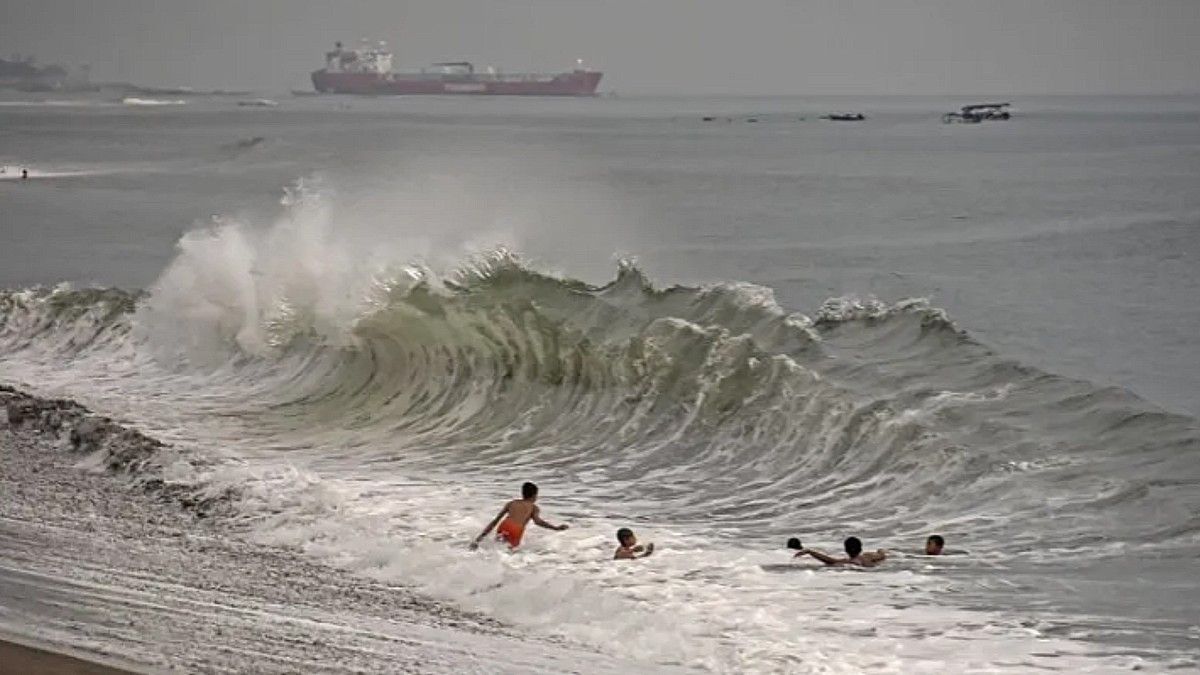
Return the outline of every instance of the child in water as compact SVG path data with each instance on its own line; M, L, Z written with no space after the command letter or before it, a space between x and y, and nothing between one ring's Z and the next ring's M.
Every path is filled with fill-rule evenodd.
M873 552L863 552L861 541L856 537L848 537L844 543L846 557L842 558L835 557L816 550L803 548L798 539L789 540L788 547L797 549L796 558L806 554L829 566L842 566L847 565L865 567L873 567L883 562L887 556L883 548Z
M927 556L937 556L943 554L945 542L942 536L935 534L929 536L926 542L924 551Z
M538 486L531 482L527 482L522 485L522 498L509 501L470 546L473 549L478 547L479 542L495 528L498 540L506 542L511 549L516 549L522 540L525 528L530 520L544 528L560 531L568 529L567 524L553 525L541 519L539 508L536 504L538 493Z
M617 539L619 544L614 556L614 560L643 558L652 554L654 550L654 544L650 543L644 547L637 544L637 540L632 530L628 528L620 528L617 532Z

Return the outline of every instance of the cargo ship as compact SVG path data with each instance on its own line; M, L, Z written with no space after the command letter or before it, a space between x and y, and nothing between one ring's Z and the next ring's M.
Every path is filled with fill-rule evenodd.
M370 95L507 95L530 96L594 96L603 73L584 68L580 60L573 71L551 74L525 73L501 73L490 67L479 73L473 64L466 61L440 62L414 73L392 73L392 56L384 42L373 45L364 44L354 49L347 49L338 41L333 51L326 52L326 67L311 74L313 85L318 93Z

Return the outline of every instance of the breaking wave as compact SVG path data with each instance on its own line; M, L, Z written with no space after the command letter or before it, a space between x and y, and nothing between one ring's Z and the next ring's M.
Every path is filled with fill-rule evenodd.
M904 529L915 531L973 512L988 498L1005 505L1004 511L974 519L973 532L1019 545L1068 549L1103 538L1130 544L1194 543L1200 522L1113 517L1115 513L1174 514L1195 495L1194 454L1200 447L1193 420L1159 411L1126 392L1047 374L996 356L922 299L889 304L852 298L830 299L810 317L780 309L767 289L743 283L657 289L632 264L622 264L615 280L599 287L535 272L506 251L495 251L442 278L419 266L372 278L349 309L317 290L302 303L293 287L222 304L220 283L172 268L163 279L184 275L196 285L133 293L112 289L36 289L0 294L0 336L8 360L21 353L68 360L94 356L126 358L130 368L197 373L258 412L254 424L263 433L337 430L355 438L359 462L487 470L499 462L569 465L576 472L603 471L609 479L656 492L660 508L674 517L702 511L704 521L735 527L749 520L769 524L766 533L787 532L797 511L842 523L849 513L870 532L894 531L902 504ZM1033 530L1013 522L1025 517L1043 523Z
M179 106L186 105L187 101L180 99L156 99L133 97L126 97L122 99L121 103L127 106Z
M335 236L327 203L301 190L288 194L285 218L266 231L223 220L185 236L177 258L148 291L32 289L0 293L0 375L60 390L73 388L177 447L146 479L190 486L194 492L237 499L242 521L271 523L272 538L375 572L402 563L375 544L347 544L347 501L359 504L364 542L381 528L404 538L404 522L380 525L381 512L437 509L448 525L425 532L443 543L467 536L478 516L452 498L461 485L513 484L534 472L569 491L556 502L573 513L611 512L615 502L636 504L636 520L677 531L676 549L699 531L713 541L768 547L786 533L852 531L872 540L916 538L936 529L969 541L975 560L998 561L1020 552L1036 563L1058 564L1086 549L1092 558L1148 551L1159 556L1191 556L1200 537L1200 434L1193 419L1163 412L1123 390L1048 374L997 355L925 300L829 299L809 316L781 308L770 289L743 282L657 288L633 262L622 262L611 282L597 285L543 272L503 247L467 255L451 270L356 250ZM423 568L407 559L404 577L510 620L494 577L443 571L458 561L444 550ZM586 627L593 618L580 606L550 592L540 600L565 625ZM664 635L635 623L613 632L661 657ZM676 661L723 669L755 662L745 652L729 659L680 652ZM439 486L437 496L402 497L414 475ZM764 668L780 664L764 637ZM180 461L190 452L210 452L206 462Z

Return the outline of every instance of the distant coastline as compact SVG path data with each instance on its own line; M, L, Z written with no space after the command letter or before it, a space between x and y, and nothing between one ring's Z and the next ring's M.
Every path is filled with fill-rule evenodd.
M10 60L0 58L0 88L28 91L85 91L91 89L88 68L83 67L74 72L59 64L39 66L34 57L16 55Z
M199 90L188 87L147 87L125 82L111 82L95 83L91 81L89 68L85 66L72 70L59 64L39 65L34 57L17 55L9 59L0 58L0 90L13 90L27 92L104 92L122 96L246 96L250 91L216 90Z

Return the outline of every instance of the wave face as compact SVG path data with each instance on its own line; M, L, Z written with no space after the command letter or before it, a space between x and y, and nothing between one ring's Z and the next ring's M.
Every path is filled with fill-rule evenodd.
M299 189L285 199L285 218L264 231L226 220L185 236L177 259L148 293L60 288L0 294L0 374L76 395L206 459L181 468L178 454L159 463L155 475L202 492L238 495L234 523L268 541L294 545L359 572L400 579L504 618L656 660L723 670L788 668L802 649L808 666L846 669L845 644L803 627L808 599L792 598L797 583L835 605L846 587L824 575L767 575L762 554L793 533L831 547L851 532L874 544L913 549L935 530L969 552L972 563L1003 569L1013 561L1042 573L1087 559L1189 559L1200 540L1200 435L1193 420L1162 412L1124 391L1044 373L996 355L924 300L831 299L809 316L785 311L767 288L742 283L657 289L633 263L623 263L611 283L594 285L538 271L504 248L485 252L448 271L345 248L321 196ZM986 638L951 608L913 618L896 609L894 631L952 655L962 637L985 641L997 664L1016 642L1029 610L1004 599L1010 587L968 580L971 610L988 607ZM534 534L524 556L467 555L460 546L517 484L529 477L543 484L546 513L573 521L572 536ZM593 563L608 554L612 529L631 522L662 546L659 565L640 577ZM919 572L924 562L900 563L869 597L898 607L942 592L945 578ZM844 607L830 620L853 634L874 619ZM899 668L906 662L880 640L853 645ZM944 573L973 579L974 570L954 564ZM1063 645L1056 655L1082 658L1082 648ZM1120 633L1118 616L1095 631Z

